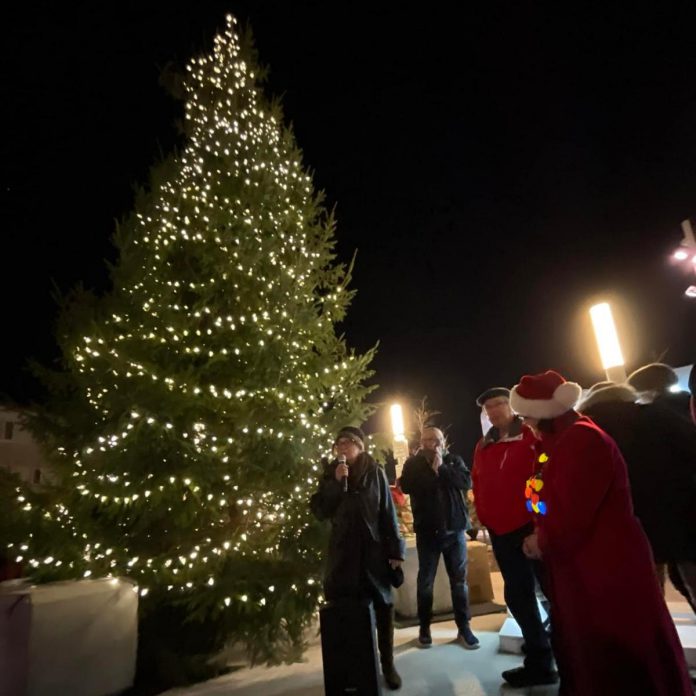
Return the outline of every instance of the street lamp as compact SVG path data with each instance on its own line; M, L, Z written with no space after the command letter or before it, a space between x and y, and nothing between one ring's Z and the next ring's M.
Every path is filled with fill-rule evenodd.
M621 383L626 380L626 375L623 358L613 317L609 304L605 302L594 305L590 310L590 314L601 359L607 380Z
M402 408L400 404L396 403L391 405L390 411L391 415L393 438L393 446L394 456L397 462L396 467L396 474L397 480L401 475L403 466L409 454L408 449L408 442L405 433L404 421Z
M680 247L674 251L672 256L674 260L683 263L689 264L695 273L696 271L696 238L689 219L685 219L681 224L682 230L684 235ZM685 291L685 295L690 298L696 298L696 285L690 285Z

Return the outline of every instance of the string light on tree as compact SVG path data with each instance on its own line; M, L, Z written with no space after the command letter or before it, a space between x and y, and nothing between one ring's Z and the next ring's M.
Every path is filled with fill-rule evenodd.
M341 425L366 419L370 352L355 355L334 328L344 318L354 292L348 289L351 269L335 262L335 219L326 210L277 103L268 101L261 90L264 79L249 38L237 35L235 20L228 16L225 30L214 39L212 52L189 62L185 78L185 145L152 170L149 189L138 194L133 213L118 228L114 239L120 256L112 272L113 290L96 302L77 294L65 309L58 334L66 368L51 404L37 416L34 426L59 462L69 489L45 511L61 532L11 540L31 565L38 564L44 577L92 577L129 575L139 584L141 602L184 602L198 616L223 617L232 636L247 640L254 656L268 659L282 642L298 644L319 599L320 550L323 540L308 512L307 499L316 485L317 463ZM28 519L35 511L30 499L16 503L32 507L22 514Z

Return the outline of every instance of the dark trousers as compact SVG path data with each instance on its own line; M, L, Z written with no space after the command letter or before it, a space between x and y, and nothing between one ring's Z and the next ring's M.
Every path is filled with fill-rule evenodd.
M552 669L552 652L549 638L541 619L536 597L536 581L540 574L540 564L527 558L522 551L522 543L525 537L533 532L533 526L530 525L500 536L489 531L494 553L504 581L504 595L507 606L520 627L524 639L526 656L524 665L531 669L548 670Z
M429 625L432 617L433 587L440 557L443 556L450 583L452 602L455 620L460 631L467 626L470 618L468 599L468 590L466 582L467 558L467 550L464 531L444 531L435 533L417 533L416 537L419 566L417 581L417 593L418 615L421 626Z

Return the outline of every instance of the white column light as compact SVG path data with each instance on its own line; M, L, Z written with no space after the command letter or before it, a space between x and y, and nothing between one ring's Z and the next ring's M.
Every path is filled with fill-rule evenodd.
M393 436L393 446L394 456L397 462L396 467L396 476L399 478L403 469L403 465L408 457L408 446L404 424L403 413L401 405L395 403L390 408Z
M622 383L627 378L624 366L624 361L612 313L609 304L605 302L594 305L590 310L591 317L602 364L608 380Z

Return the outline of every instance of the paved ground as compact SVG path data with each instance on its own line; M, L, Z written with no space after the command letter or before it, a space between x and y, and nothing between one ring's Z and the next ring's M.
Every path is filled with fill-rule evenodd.
M498 696L502 694L534 696L556 696L557 687L538 687L531 689L515 690L503 685L500 678L500 671L522 664L520 656L498 653L498 632L505 618L506 614L492 614L473 618L472 626L482 643L478 651L467 651L452 642L457 632L453 621L432 624L434 646L427 651L416 646L417 627L398 629L395 634L397 668L405 683L399 696ZM324 692L321 653L318 639L314 639L302 663L287 666L243 668L223 677L191 687L167 692L167 696L322 696ZM667 593L667 598L674 615L681 617L677 623L696 624L696 619L676 591L670 586ZM502 603L502 580L499 572L492 572L495 601ZM384 694L393 693L385 689Z

